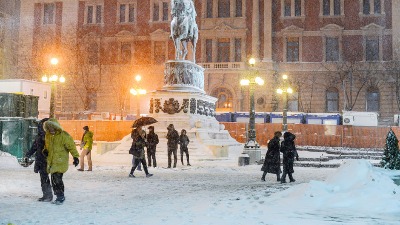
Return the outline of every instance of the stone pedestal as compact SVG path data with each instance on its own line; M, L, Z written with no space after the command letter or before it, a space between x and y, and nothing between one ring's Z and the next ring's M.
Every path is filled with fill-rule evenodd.
M215 118L215 103L217 99L204 93L204 69L190 61L183 60L181 61L167 61L164 74L164 85L162 89L149 93L150 97L150 105L149 116L154 118L159 122L154 125L156 133L166 134L168 125L173 124L175 128L179 133L184 128L187 132L189 137L196 137L194 141L211 154L217 157L228 157L227 146L238 145L240 144L230 136L228 132Z
M261 160L261 149L259 148L244 148L243 153L245 153L250 157L249 162L251 164L255 164Z

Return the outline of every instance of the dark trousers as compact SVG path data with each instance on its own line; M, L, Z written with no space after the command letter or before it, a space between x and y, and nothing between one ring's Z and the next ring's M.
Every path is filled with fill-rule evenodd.
M147 150L148 166L151 167L152 165L152 160L153 162L153 166L155 167L157 166L156 162L155 151L149 151L149 149Z
M189 165L190 164L189 161L189 155L187 147L186 149L182 149L181 147L180 151L181 159L182 166L183 164L183 154L185 153L186 154L187 164Z
M282 176L281 180L284 181L285 181L286 177L286 173L288 176L290 181L294 181L294 179L292 175L292 173L288 173L284 170L282 174Z
M132 168L131 169L130 175L131 174L133 174L137 166L141 163L143 165L143 169L146 175L149 174L148 171L146 161L143 157L143 159L141 158L135 158L134 160L134 164Z
M173 148L168 147L168 168L170 168L171 166L171 156L173 153L174 157L174 165L173 167L176 167L177 159L177 147Z
M63 177L63 173L52 173L51 176L51 183L53 187L54 194L59 198L60 197L64 197L64 186L62 178Z
M43 194L43 197L48 198L53 197L53 195L50 182L49 174L47 172L41 171L39 172L40 176L41 186Z

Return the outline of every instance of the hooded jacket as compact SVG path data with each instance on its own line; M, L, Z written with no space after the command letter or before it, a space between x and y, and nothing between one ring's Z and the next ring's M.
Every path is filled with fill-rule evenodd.
M83 136L83 140L84 144L83 149L86 149L90 151L92 150L93 140L93 132L88 130L87 132L86 130Z
M52 118L44 123L44 130L46 131L45 140L45 148L48 152L47 163L47 173L64 173L68 170L69 154L70 152L73 157L79 157L79 154L77 150L73 139L67 132L63 130L61 126L56 119ZM49 127L52 127L56 130L54 135L49 132Z
M44 148L45 144L45 132L43 126L44 122L45 122L49 119L47 118L43 118L38 124L38 133L33 144L32 145L30 149L26 154L25 156L29 158L33 155L35 154L35 159L34 172L36 173L40 172L41 174L42 172L47 173L46 171L47 167L47 162L46 157L42 152Z

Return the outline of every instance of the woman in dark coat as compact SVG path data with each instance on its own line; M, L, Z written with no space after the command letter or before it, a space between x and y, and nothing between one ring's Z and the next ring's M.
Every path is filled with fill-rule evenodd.
M49 119L44 117L38 124L38 134L35 140L30 149L25 156L25 160L27 163L28 158L35 154L34 172L40 174L41 187L43 193L43 197L39 198L38 201L50 202L53 198L53 195L49 177L49 175L47 172L47 155L43 155L43 151L45 144L45 132L43 128L43 124Z
M269 173L276 174L277 178L277 181L280 181L280 171L281 173L280 164L280 138L283 134L279 131L276 131L273 138L268 142L268 150L265 157L264 163L262 167L262 171L264 171L261 180L265 182L265 177L267 173Z
M159 142L159 140L158 136L154 131L154 126L148 126L149 132L147 136L147 148L148 166L151 167L152 165L152 160L153 162L153 166L156 167L157 167L156 158L156 147Z
M295 180L292 176L292 173L294 173L293 165L294 161L294 159L299 160L299 158L295 145L294 141L296 136L293 133L287 132L285 133L284 134L284 140L281 144L280 152L284 153L283 154L283 172L281 180L281 183L286 183L286 174L288 174L290 181L291 182L295 182Z
M146 177L150 177L154 175L148 172L145 156L144 148L146 145L146 135L145 131L143 131L141 126L139 126L132 131L131 136L133 140L132 145L128 153L133 155L133 165L129 174L129 178L130 177L134 178L134 172L138 164L142 163L146 176Z

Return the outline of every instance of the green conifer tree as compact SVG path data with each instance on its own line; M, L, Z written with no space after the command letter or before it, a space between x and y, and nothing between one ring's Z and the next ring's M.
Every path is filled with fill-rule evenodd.
M386 142L384 152L382 159L380 163L383 168L387 169L396 170L400 170L400 154L399 149L398 140L395 134L391 128L387 135Z

